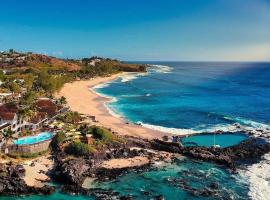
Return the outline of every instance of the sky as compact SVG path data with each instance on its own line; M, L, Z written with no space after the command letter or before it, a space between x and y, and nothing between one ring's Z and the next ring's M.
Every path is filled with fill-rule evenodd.
M31 51L64 58L79 58L93 56L111 57L123 60L174 61L270 61L270 0L46 0L42 1L32 0L12 1L0 0L0 50L14 49L20 51Z

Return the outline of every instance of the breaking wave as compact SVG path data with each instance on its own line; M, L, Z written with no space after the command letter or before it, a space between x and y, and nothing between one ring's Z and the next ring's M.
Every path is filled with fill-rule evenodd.
M99 84L91 88L95 89L99 89L107 87L110 85L110 82L105 83Z
M152 67L148 68L147 72L148 71L149 72L164 73L171 73L173 68L169 66L161 65L149 65Z
M270 184L270 155L269 153L265 155L264 155L263 159L261 162L252 165L243 170L239 170L239 174L249 183L249 193L248 193L251 198L255 200L268 200L269 198Z
M137 77L145 76L148 74L146 73L139 73L133 72L135 73L130 72L130 73L120 76L121 80L121 82L126 82L139 78Z
M225 132L236 132L240 130L234 125L232 124L226 124L228 125L223 124L219 124L203 129L188 129L174 128L170 128L162 126L155 125L144 123L140 121L138 121L137 124L139 124L143 126L144 127L155 130L167 133L178 135L196 134L205 133L213 133L218 131Z

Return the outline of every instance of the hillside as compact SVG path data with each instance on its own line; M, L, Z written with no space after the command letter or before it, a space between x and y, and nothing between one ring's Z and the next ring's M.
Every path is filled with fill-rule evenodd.
M7 52L0 52L0 93L28 94L30 92L34 92L35 95L49 96L60 89L65 83L80 79L87 79L99 76L105 76L121 72L145 72L147 66L139 64L130 64L108 58L95 57L79 59L63 59L35 53L22 53L11 50Z
M96 57L79 59L63 59L45 55L28 52L29 53L22 53L11 50L7 52L0 52L0 68L5 69L9 69L9 70L13 69L17 71L29 69L35 70L43 70L43 69L52 71L71 72L77 72L86 68L92 68L96 67L99 68L109 69L113 71L125 71L132 72L145 71L145 65L130 64L124 63L120 61L107 58Z

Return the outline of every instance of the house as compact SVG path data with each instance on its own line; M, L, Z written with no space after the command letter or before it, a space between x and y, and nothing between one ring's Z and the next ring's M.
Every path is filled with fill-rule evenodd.
M26 129L34 131L39 129L43 127L43 125L47 123L48 121L48 116L46 112L39 112L34 116L32 117L28 120L27 121L25 127Z
M57 116L57 115L67 111L68 108L56 104L51 100L46 98L43 99L39 99L36 103L37 113L29 119L23 119L23 118L19 116L18 111L19 111L18 106L14 103L8 103L0 105L0 134L1 132L1 126L3 130L9 128L14 132L17 133L26 129L28 130L35 131L41 128L54 120Z
M20 131L21 131L25 124L25 123L21 117L19 117L18 112L18 108L16 104L12 103L7 103L0 106L0 126L6 124L10 124L11 127L10 127L12 131L16 133Z
M63 106L55 104L53 101L47 98L41 98L43 99L39 99L36 103L37 110L40 112L44 112L47 113L48 118L49 118L48 122L50 122L54 120L57 116L57 115L62 113L66 111L67 111L67 107L63 107Z

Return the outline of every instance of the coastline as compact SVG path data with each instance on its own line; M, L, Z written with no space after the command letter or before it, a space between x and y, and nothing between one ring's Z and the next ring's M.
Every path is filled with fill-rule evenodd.
M99 94L93 90L93 86L94 87L101 84L105 84L117 79L117 78L130 75L128 73L120 73L105 77L99 77L88 80L83 80L65 84L61 91L56 94L56 98L57 97L65 96L68 105L72 111L76 111L82 114L90 116L95 116L96 122L90 122L94 124L92 125L97 125L105 127L120 135L125 135L138 137L147 139L151 139L160 138L164 136L170 136L173 134L155 130L138 125L127 122L124 118L119 116L113 115L107 107L106 104L112 100L111 98L105 97Z

